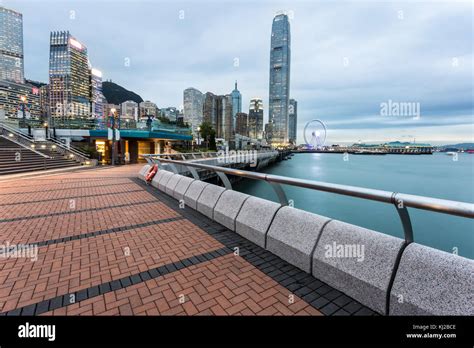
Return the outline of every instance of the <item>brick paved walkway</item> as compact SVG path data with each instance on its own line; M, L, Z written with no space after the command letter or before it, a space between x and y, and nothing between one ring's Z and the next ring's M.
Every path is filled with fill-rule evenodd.
M374 313L353 300L189 208L179 209L177 201L136 180L136 176L141 166L133 166L88 170L0 182L0 245L5 246L26 245L31 248L37 248L37 259L33 262L31 257L16 257L0 254L0 313L10 315L42 314L47 315L196 315L293 315L350 314L369 315Z

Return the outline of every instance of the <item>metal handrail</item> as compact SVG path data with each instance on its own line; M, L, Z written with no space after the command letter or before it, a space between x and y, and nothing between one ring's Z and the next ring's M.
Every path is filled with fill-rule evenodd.
M91 157L87 154L71 146L67 146L60 141L54 138L51 138L51 137L46 140L50 141L61 148L66 151L68 151L80 157L83 157L84 160L89 160L90 158Z
M303 179L299 179L269 174L248 171L237 169L201 164L193 162L184 162L159 158L154 155L142 155L151 163L166 163L170 165L172 170L177 172L175 165L202 169L235 176L269 182L275 190L282 205L288 205L288 201L284 192L280 184L282 184L305 188L375 201L392 204L397 210L403 226L406 244L413 242L413 232L411 223L407 208L408 207L468 218L474 218L474 204L462 202L428 197L394 192L323 182ZM229 189L229 180L223 184ZM197 179L200 179L194 174L198 171L194 170L193 176Z

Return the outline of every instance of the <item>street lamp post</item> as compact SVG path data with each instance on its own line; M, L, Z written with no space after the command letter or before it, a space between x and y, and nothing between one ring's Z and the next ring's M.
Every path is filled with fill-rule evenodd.
M112 136L112 147L111 160L111 164L112 166L115 165L115 142L115 117L116 109L114 108L111 109L112 118L111 122Z

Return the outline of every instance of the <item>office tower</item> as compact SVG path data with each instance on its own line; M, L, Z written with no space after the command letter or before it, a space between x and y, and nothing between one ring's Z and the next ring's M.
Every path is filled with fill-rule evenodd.
M201 124L203 120L203 94L198 90L191 87L184 90L183 95L184 121L190 125L192 129L193 136L197 137L197 129Z
M102 83L102 72L94 68L92 68L90 72L91 82L91 113L92 117L98 120L99 124L103 124L105 121L104 109L104 105L106 102L105 98L103 94Z
M217 97L216 95L210 92L206 92L204 96L203 107L203 122L207 122L211 124L214 129L217 130L218 126L217 125L217 118L218 112L217 103L218 105Z
M23 49L23 23L22 14L13 10L0 6L0 80L5 80L20 84L24 83L24 72Z
M290 86L290 59L291 55L290 28L288 17L286 14L277 14L273 20L271 38L270 61L269 99L269 122L272 121L272 143L277 144L287 144L289 139L288 130L288 113Z
M249 136L248 123L249 119L249 115L246 113L239 112L236 116L236 123L235 134L239 134L247 137Z
M232 111L233 125L234 129L236 125L236 115L242 111L242 99L240 91L237 88L237 82L236 80L234 89L231 93L232 99Z
M288 112L289 118L289 142L293 144L296 144L297 136L297 101L293 99L289 99L289 108Z
M250 101L248 120L248 127L249 137L253 139L263 139L263 102L261 98L252 98Z
M90 107L90 77L87 50L85 46L76 39L67 31L51 32L50 39L49 78L50 84L50 114L53 123L76 118L87 118L91 116Z

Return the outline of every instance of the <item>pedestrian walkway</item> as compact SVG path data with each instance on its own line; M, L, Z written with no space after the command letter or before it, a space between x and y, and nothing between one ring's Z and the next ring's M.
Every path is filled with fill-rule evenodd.
M0 313L8 315L273 315L370 315L375 313L350 298L191 209L179 207L178 202L138 180L136 176L141 166L130 165L103 169L95 169L44 176L29 177L0 183ZM21 247L32 252L25 257L12 254Z

